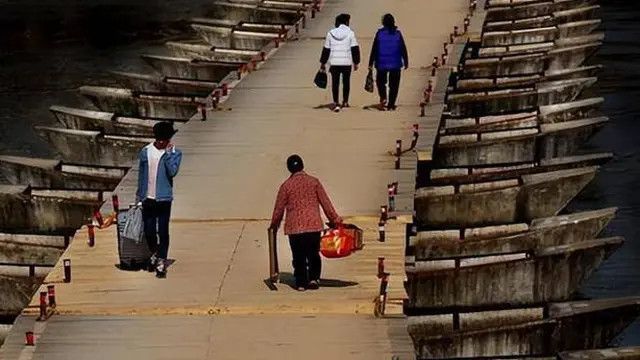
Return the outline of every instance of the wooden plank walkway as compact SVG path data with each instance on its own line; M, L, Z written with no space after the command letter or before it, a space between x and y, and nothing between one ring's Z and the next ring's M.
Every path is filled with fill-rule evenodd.
M62 283L61 260L46 280L57 285L58 313L38 327L36 348L25 349L22 343L25 329L33 328L34 308L26 309L0 353L0 358L79 359L151 358L156 359L268 359L311 358L370 359L413 358L412 346L405 330L400 304L403 294L405 217L389 223L386 243L378 243L377 216L380 205L387 204L386 184L398 180L408 184L415 175L414 161L399 173L394 170L392 152L397 138L410 143L412 124L419 122L431 130L420 137L424 146L432 145L439 118L419 118L419 103L430 73L428 68L434 56L438 56L454 25L461 26L468 2L461 0L330 0L297 41L286 43L263 67L243 80L234 90L223 111L209 112L207 121L192 120L181 128L174 142L184 151L184 163L176 183L170 255L174 260L164 281L144 272L118 271L115 228L98 231L95 248L86 246L86 229L81 230L63 257L72 260L73 281L69 284ZM278 185L288 176L283 162L290 153L299 153L304 158L308 172L321 178L341 215L365 229L365 250L348 259L323 261L324 286L318 291L298 293L286 284L292 281L289 273L277 291L269 291L263 282L267 270L266 229ZM330 95L311 86L324 36L339 12L352 13L352 24L362 47L365 64L352 78L352 107L338 114L314 107L330 103ZM409 46L412 67L403 74L398 112L381 112L362 109L376 102L378 97L362 91L371 42L383 13L393 12ZM378 256L384 256L387 270L391 272L389 318L375 319L372 314L379 283L375 275ZM124 204L131 200L137 174L134 168L117 190ZM281 269L287 272L291 258L286 239L279 235ZM411 189L401 189L400 208L411 211Z

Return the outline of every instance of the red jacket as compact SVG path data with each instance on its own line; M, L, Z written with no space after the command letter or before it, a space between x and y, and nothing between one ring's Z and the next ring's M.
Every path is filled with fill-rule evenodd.
M324 227L319 208L322 207L325 214L330 221L336 223L343 222L336 212L331 202L322 185L318 179L300 171L290 176L281 186L278 193L271 221L271 226L278 229L286 209L286 217L284 230L286 235L322 231Z

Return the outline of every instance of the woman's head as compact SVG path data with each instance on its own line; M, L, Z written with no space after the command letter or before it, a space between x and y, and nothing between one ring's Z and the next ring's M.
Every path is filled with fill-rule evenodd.
M294 174L303 170L304 168L304 164L302 159L299 155L295 154L288 157L287 162L287 167L289 171L293 174Z
M396 29L395 20L395 19L392 14L387 13L389 14L385 14L382 19L382 23L383 27L390 29Z
M350 15L345 13L342 13L337 16L335 20L335 27L339 27L340 25L344 25L349 26L350 19Z

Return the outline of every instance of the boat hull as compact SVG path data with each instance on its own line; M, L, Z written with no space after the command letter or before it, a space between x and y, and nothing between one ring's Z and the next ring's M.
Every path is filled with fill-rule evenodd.
M27 185L44 188L63 189L88 189L106 191L111 191L117 186L121 179L126 173L125 168L88 167L68 164L65 164L59 160L37 159L3 156L0 156L0 174L13 185Z
M521 178L485 184L462 185L458 193L453 187L423 188L417 190L414 203L418 225L428 228L446 229L451 228L462 228L504 224L518 222L528 222L534 219L556 215L561 210L595 177L597 167L590 167L530 175L526 175Z
M64 129L41 127L36 127L35 130L37 134L48 142L60 155L65 161L81 164L105 166L131 167L137 159L139 151L145 146L153 141L153 139L147 138L136 138L116 136L102 135L98 132L92 131L81 131L77 130L67 131L63 131Z

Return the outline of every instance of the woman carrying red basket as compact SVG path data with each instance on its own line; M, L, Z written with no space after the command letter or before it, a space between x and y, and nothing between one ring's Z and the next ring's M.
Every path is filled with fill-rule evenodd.
M341 224L342 220L335 210L320 181L316 178L303 172L304 166L301 156L293 155L287 159L287 168L292 174L280 187L273 212L270 229L278 230L286 209L286 217L284 231L288 236L293 258L294 275L298 292L307 289L318 290L321 271L320 245L323 223L320 213L320 206L329 220L334 224Z

